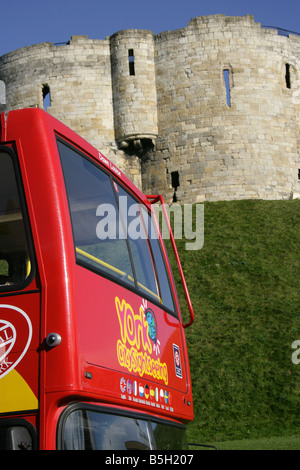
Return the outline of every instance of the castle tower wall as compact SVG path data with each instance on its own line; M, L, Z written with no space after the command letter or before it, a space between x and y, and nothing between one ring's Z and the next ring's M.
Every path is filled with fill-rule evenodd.
M121 31L103 40L92 40L85 36L73 36L67 44L58 46L46 43L23 48L0 57L0 111L24 107L47 107L47 111L65 123L89 141L115 163L146 193L161 193L167 201L192 202L248 198L274 199L300 197L300 39L297 35L282 36L274 29L264 29L249 15L245 17L227 17L223 14L192 19L187 27L174 31L167 31L154 36L151 31L137 30Z
M250 198L262 198L267 199L288 198L299 191L298 171L300 167L299 148L300 56L299 52L300 38L296 36L282 37L273 29L264 29L249 16L239 18L217 15L197 18L189 23L188 27L176 31L162 33L155 36L155 52L159 136L156 143L156 152L149 154L143 165L143 187L146 192L162 192L168 201L193 201ZM229 80L229 90L225 87L224 77L227 73ZM286 79L287 67L290 75L290 84ZM226 101L229 92L230 104Z
M6 109L13 109L19 107L44 107L43 100L43 91L48 90L50 95L47 111L59 119L89 140L95 146L107 148L107 143L114 139L112 103L111 78L110 73L104 73L110 70L110 61L109 40L98 41L90 40L85 36L73 36L70 42L66 45L56 46L50 43L39 44L17 50L0 58L0 80L5 81L6 91Z
M116 140L117 139L121 147L127 148L130 143L134 143L136 147L140 147L145 144L154 143L158 133L157 122L157 105L155 71L154 62L154 41L152 32L143 30L125 30L114 34L110 39L111 51L113 98Z
M20 49L0 57L0 82L5 88L5 103L0 106L0 111L24 107L45 107L44 95L48 95L47 111L83 137L119 166L137 185L141 187L141 171L139 158L134 156L124 156L124 152L118 149L115 141L113 103L111 74L110 39L100 40L92 40L85 36L73 36L67 44L56 46L51 43L39 44Z

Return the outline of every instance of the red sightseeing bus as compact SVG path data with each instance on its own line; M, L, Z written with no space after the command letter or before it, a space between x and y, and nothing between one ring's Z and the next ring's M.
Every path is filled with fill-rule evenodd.
M41 109L23 109L1 114L0 145L0 449L76 450L81 449L185 449L185 425L193 419L192 395L187 348L183 329L193 322L193 313L176 249L175 253L190 309L190 321L184 326L166 250L156 222L152 203L162 198L145 196L104 156L75 133Z

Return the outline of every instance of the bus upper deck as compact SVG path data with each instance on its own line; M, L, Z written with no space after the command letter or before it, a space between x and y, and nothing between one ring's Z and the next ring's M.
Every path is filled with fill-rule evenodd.
M1 114L0 147L0 448L15 448L21 440L38 449L117 448L178 448L183 446L184 424L193 419L192 393L187 349L179 303L170 265L149 198L141 193L116 166L83 139L47 113L38 109L24 109Z

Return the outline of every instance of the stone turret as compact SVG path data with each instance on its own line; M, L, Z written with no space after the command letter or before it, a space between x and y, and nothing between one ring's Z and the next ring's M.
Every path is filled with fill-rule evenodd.
M146 149L154 146L158 134L157 119L157 108L156 85L154 58L154 42L153 33L149 31L139 30L125 30L117 33L110 37L112 72L113 102L114 113L115 131L116 138L121 148L132 151Z

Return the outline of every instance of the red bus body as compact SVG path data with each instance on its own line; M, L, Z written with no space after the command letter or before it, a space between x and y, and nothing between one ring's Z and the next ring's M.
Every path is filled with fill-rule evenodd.
M8 259L17 259L5 255L5 251L12 252L11 241L15 236L18 254L24 247L24 237L28 248L27 273L16 282L9 280L9 266L7 270L7 281L0 281L0 439L3 448L27 447L41 449L77 448L68 437L70 427L73 442L79 438L73 429L76 420L91 419L99 408L102 417L114 416L141 420L144 424L150 420L163 425L170 425L171 434L193 419L192 394L186 341L174 283L161 238L162 251L174 304L174 311L164 307L160 298L140 283L133 285L132 277L128 276L127 281L113 277L123 271L113 267L74 245L76 209L72 226L70 207L73 203L66 192L66 182L58 146L67 149L66 161L71 161L76 151L88 169L85 177L89 182L89 174L103 169L105 181L112 181L117 193L124 190L149 212L152 203L105 157L83 139L47 113L38 109L24 109L1 114L0 167L3 160L7 174L11 174L9 159L13 161L25 229L24 236L18 235L19 213L9 195L0 214L0 260L9 265ZM130 438L126 448L149 448ZM72 165L66 162L69 180L72 187ZM17 438L16 429L22 437L22 443L12 444ZM153 325L152 336L149 329L149 317ZM26 442L26 432L30 437Z

